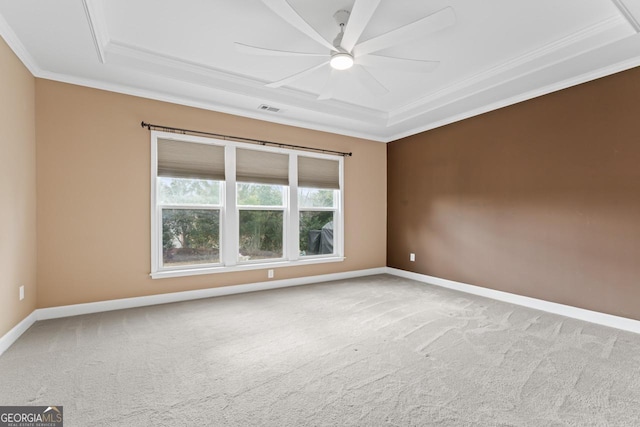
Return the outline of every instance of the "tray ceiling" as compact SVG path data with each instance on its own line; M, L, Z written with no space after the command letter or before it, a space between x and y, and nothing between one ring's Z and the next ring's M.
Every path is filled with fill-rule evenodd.
M275 122L387 142L632 67L640 64L640 0L540 0L534 1L488 0L381 1L363 30L360 41L369 40L450 7L452 22L444 28L384 49L376 54L415 60L440 61L432 72L411 72L401 67L367 69L367 77L359 67L333 73L329 99L318 99L333 72L326 64L298 79L276 88L267 85L323 63L330 51L283 19L265 1L209 0L136 0L60 0L53 2L0 0L0 33L35 76L240 115ZM289 0L287 4L330 44L340 30L333 16L338 10L352 10L355 0ZM256 55L241 51L236 43L277 50L316 53L323 56L299 57ZM374 91L364 78L373 78L385 91Z

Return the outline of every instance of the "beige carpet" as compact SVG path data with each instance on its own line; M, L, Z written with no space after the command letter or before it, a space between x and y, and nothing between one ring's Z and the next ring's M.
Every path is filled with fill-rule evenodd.
M327 426L342 425L375 426L638 426L640 422L640 336L390 276L381 276L38 322L0 358L0 405L64 405L65 426Z

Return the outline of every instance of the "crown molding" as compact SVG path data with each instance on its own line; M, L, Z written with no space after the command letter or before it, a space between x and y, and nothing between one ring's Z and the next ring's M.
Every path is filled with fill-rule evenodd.
M266 113L262 113L258 110L254 111L221 103L200 101L187 97L129 86L121 84L45 71L41 71L35 77L43 79L111 92L180 105L244 117L252 119L324 132L369 140L377 142L389 142L389 140L382 138L379 134L355 131L350 128L346 128L333 125L324 125L316 122L308 121L282 116L270 115L266 118Z
M602 46L624 38L628 23L624 16L617 15L608 18L588 27L548 44L448 86L429 95L397 109L389 114L388 126L396 125L418 116L440 108L444 106L530 74L566 61L574 57L596 49Z
M32 75L37 76L41 73L41 69L35 60L27 50L3 16L0 13L0 35L20 60L30 72Z
M385 141L390 142L411 136L466 119L515 104L571 87L627 70L636 67L640 66L640 55L626 60L582 74L581 75L552 84L488 104L445 119L430 123L422 127L416 127L403 132L397 133Z
M543 85L538 88L498 100L489 91L516 80L526 78L531 89L537 75L544 76L548 69L576 58L602 47L638 35L640 26L640 0L611 0L620 13L540 48L526 53L485 71L459 81L427 96L394 110L390 113L337 100L317 101L317 95L291 88L272 89L265 87L266 82L238 74L230 73L208 66L113 40L109 36L101 0L81 0L98 58L107 72L124 65L142 73L157 74L168 83L157 90L90 78L43 70L22 43L4 18L0 13L0 34L25 66L35 77L219 112L291 126L382 142L389 142L523 101L640 65L640 57L628 52L625 59L618 55L615 63L556 83ZM470 109L445 118L433 112L477 95L487 100L486 105ZM266 113L250 107L254 101L274 105L282 109L284 114ZM200 98L192 89L191 94L182 94L180 84L188 84L207 89ZM245 99L234 104L231 96ZM410 120L418 126L406 129Z

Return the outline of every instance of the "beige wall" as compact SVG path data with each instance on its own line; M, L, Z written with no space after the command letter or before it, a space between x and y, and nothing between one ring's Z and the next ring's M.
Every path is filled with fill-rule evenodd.
M2 227L2 235L0 239L0 337L16 325L36 308L36 146L35 123L35 79L0 37L0 223ZM19 285L25 285L25 300L19 301Z
M275 279L281 279L381 267L386 266L386 144L292 127L45 80L36 79L38 154L38 308L264 281L268 280L265 270L154 280L150 279L150 134L139 126L141 121L226 134L353 152L353 157L345 159L345 262L275 269Z
M640 320L640 149L638 121L640 114L640 68L630 70L391 143L388 147L388 266ZM416 262L409 262L409 252L416 252Z

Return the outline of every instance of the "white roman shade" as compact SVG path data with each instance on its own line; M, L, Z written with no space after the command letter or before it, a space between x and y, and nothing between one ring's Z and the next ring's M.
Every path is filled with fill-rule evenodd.
M238 182L246 182L268 184L289 185L288 174L289 164L289 158L287 154L238 148L236 151L236 178Z
M204 144L164 139L158 139L158 171L156 175L166 177L217 180L225 180L224 154L224 147L215 145Z
M339 161L335 160L324 159L302 156L298 156L298 186L303 187L329 189L339 189Z

